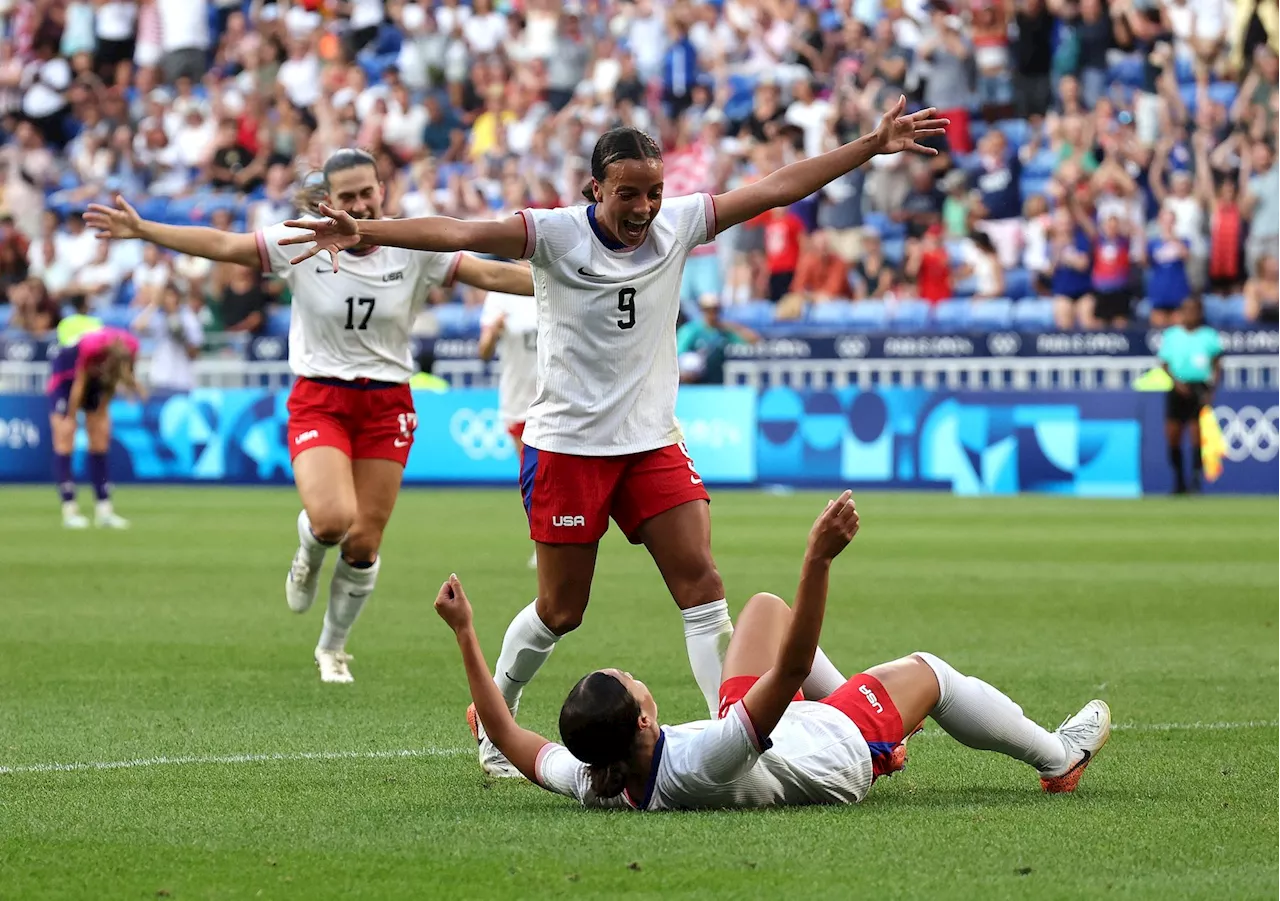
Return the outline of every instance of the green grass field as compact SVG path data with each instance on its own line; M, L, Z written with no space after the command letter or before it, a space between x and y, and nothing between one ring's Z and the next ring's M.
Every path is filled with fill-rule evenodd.
M379 589L352 636L354 686L321 686L311 661L322 604L302 618L287 612L281 586L293 548L296 499L289 490L122 489L117 506L135 525L128 533L63 533L51 488L0 490L0 899L449 898L977 898L1275 898L1277 894L1277 523L1275 499L1097 501L1039 498L973 500L937 495L862 495L863 532L837 565L823 646L846 672L916 650L929 650L1001 687L1050 727L1095 695L1111 703L1118 730L1074 796L1044 797L1027 767L962 748L933 727L911 743L911 765L856 807L663 815L587 812L525 783L486 780L477 767L463 715L468 696L452 637L429 607L441 579L454 569L465 579L491 663L509 618L535 594L519 503L511 492L407 492L389 528ZM699 717L701 700L687 667L679 618L648 557L613 534L604 547L586 625L564 641L524 698L523 721L552 736L561 698L580 674L603 665L621 665L647 680L668 723ZM824 498L719 492L714 506L715 548L734 611L757 589L790 596L807 528Z

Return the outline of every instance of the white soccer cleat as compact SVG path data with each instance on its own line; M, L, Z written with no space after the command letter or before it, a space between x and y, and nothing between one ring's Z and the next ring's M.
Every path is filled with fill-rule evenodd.
M69 511L64 509L62 517L63 528L75 530L83 530L89 527L89 520L84 516L74 509Z
M1067 751L1067 766L1064 772L1057 774L1041 773L1041 787L1047 793L1069 793L1075 790L1084 771L1093 759L1108 741L1111 731L1111 711L1105 701L1094 699L1087 704L1078 713L1064 721L1054 733L1063 743Z
M474 703L467 708L466 716L470 730L478 745L478 758L483 771L490 776L497 778L522 778L523 774L513 766L484 733L483 726L478 717Z
M286 601L291 611L301 614L306 612L313 604L317 596L319 572L319 567L312 568L304 550L301 546L296 552L286 579Z
M95 527L100 528L122 530L128 529L130 525L128 520L111 511L101 511L95 514L94 523Z
M354 679L348 667L348 663L355 658L343 651L335 651L317 648L315 652L315 661L320 673L321 680L325 683L352 683Z

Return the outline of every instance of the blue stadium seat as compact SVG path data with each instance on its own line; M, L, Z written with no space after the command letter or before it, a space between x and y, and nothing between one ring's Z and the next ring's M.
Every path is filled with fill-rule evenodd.
M94 312L102 321L105 326L126 329L130 328L135 312L125 307L112 306L98 310Z
M776 309L773 303L767 300L755 300L744 303L726 306L722 310L722 316L725 320L737 323L755 329L765 328L771 325L775 319Z
M1152 308L1151 301L1145 297L1138 300L1135 304L1133 309L1134 319L1140 322L1145 322L1149 320Z
M136 202L135 206L142 218L150 220L161 221L165 219L170 200L168 197L152 197L148 196Z
M897 302L890 311L890 324L893 330L901 332L912 333L925 331L929 323L930 315L930 306L926 301L911 299L905 299Z
M1131 87L1138 87L1142 85L1144 78L1144 61L1138 56L1126 56L1111 66L1108 75L1108 81L1122 83Z
M273 337L287 337L289 333L290 321L290 309L286 307L280 307L269 312L267 322L266 334Z
M896 222L891 219L888 214L874 212L864 215L864 225L875 230L883 239L893 239L904 238L907 232L905 223Z
M996 128L1003 132L1011 146L1019 148L1029 141L1031 130L1027 120L1015 119L997 121Z
M1194 85L1195 81L1195 70L1193 62L1189 59L1185 57L1180 56L1175 59L1175 75L1179 85Z
M975 277L971 275L969 277L953 279L952 290L953 296L959 298L971 298L976 292L977 286L977 282Z
M1046 176L1032 175L1024 172L1020 180L1019 186L1022 197L1025 199L1032 196L1040 196L1044 195L1050 181L1050 177Z
M905 253L905 240L901 237L882 240L882 250L886 259L891 263L895 265L900 265L904 259Z
M4 304L0 306L0 331L4 331L8 327L12 314L12 304Z
M1034 296L1033 277L1029 270L1018 268L1005 271L1005 294L1012 298L1017 299Z
M815 325L838 327L850 327L853 323L853 308L856 303L839 300L833 300L823 303L811 305L806 312L806 322ZM858 302L859 305L868 302Z
M971 327L977 330L988 330L1007 329L1012 327L1012 302L1006 298L973 301L970 308L970 321Z
M1013 325L1021 331L1035 331L1052 329L1055 323L1054 316L1053 301L1048 298L1025 298L1013 305Z
M1047 178L1052 175L1058 163L1058 154L1050 149L1042 149L1023 165L1023 177Z
M1233 295L1228 297L1205 296L1204 303L1206 320L1209 324L1219 328L1244 327L1248 322L1245 313L1244 295Z
M865 300L849 303L848 324L852 327L870 331L883 330L887 327L887 312L886 305L883 301Z
M970 310L970 301L960 298L952 298L941 302L934 307L933 314L933 323L936 330L949 332L966 330L969 326Z
M1215 103L1223 105L1229 109L1234 103L1238 94L1238 85L1233 82L1213 82L1209 87L1207 92L1210 100Z

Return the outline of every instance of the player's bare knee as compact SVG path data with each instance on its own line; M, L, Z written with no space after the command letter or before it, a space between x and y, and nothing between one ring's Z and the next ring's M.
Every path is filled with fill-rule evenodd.
M370 563L376 560L382 537L382 530L376 530L372 531L355 529L351 533L343 544L342 551L344 559L354 563Z
M583 610L568 608L563 608L553 603L543 605L543 598L539 597L537 611L539 618L550 631L559 637L577 629L581 625L583 618Z
M686 609L725 599L725 591L722 579L713 562L708 558L705 563L697 567L691 567L683 577L669 580L672 593L680 609Z
M761 592L752 596L744 607L741 615L745 616L750 612L767 612L771 613L779 609L789 609L789 605L781 598L773 593Z
M355 510L348 511L339 506L333 507L322 507L314 511L308 509L308 516L310 520L312 533L321 541L332 544L343 541L351 530L355 519Z

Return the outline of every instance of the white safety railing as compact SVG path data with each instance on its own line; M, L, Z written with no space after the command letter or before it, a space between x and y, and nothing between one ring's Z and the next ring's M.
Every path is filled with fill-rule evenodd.
M825 389L847 387L901 386L959 391L980 390L1123 390L1159 362L1153 357L1021 357L1013 358L921 359L853 359L735 360L725 362L725 384L761 388L777 386ZM1275 357L1251 355L1223 356L1223 387L1230 389L1271 389L1280 384L1280 368Z

